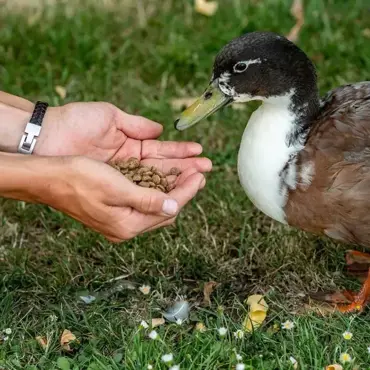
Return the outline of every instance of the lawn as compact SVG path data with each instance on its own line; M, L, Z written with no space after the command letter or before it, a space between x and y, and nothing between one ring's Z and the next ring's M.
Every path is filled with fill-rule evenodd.
M214 162L214 169L207 177L207 186L182 213L175 226L119 244L113 244L69 218L47 207L0 199L0 330L10 328L9 339L0 343L0 369L146 369L149 363L156 369L168 369L161 356L170 352L181 369L234 369L238 362L244 363L246 369L294 369L289 356L296 358L300 370L316 370L339 361L340 353L352 355L353 361L345 365L345 369L370 369L370 313L348 316L336 314L324 317L311 312L302 312L309 292L347 288L359 289L360 283L345 274L344 257L347 246L295 230L276 223L256 210L243 192L236 173L236 160L240 138L253 105L243 110L227 108L184 133L175 132L173 122L178 112L171 104L173 98L194 97L202 93L209 79L214 56L221 47L232 38L248 31L267 30L287 34L295 22L290 13L291 0L219 0L219 9L213 17L196 14L192 0L123 0L94 6L91 1L77 2L73 5L51 5L42 11L2 6L0 16L0 89L17 95L61 104L73 101L105 100L131 113L138 113L164 124L164 139L199 141L204 147L204 154ZM297 43L317 65L321 93L342 84L370 79L370 4L365 0L305 0L305 23ZM140 321L161 317L161 312L180 298L188 300L192 306L190 318L181 325L169 323L156 327L160 339L153 340L148 337L149 329L140 329ZM233 334L242 324L248 309L244 300L252 294L263 294L269 306L267 319L257 331L238 340ZM218 283L209 306L203 304L203 285L211 280ZM66 328L77 337L69 352L61 347L60 338ZM289 319L296 325L290 330L281 330L281 324ZM67 94L63 100L54 89L59 85L66 88ZM96 300L86 305L79 296L96 295ZM146 296L138 288L144 284L152 288ZM347 341L341 336L348 329L354 337ZM43 346L35 339L39 336L45 337L48 346ZM195 329L200 321L208 329L204 332ZM223 338L219 336L220 326L229 330ZM242 360L236 360L236 352L242 356Z

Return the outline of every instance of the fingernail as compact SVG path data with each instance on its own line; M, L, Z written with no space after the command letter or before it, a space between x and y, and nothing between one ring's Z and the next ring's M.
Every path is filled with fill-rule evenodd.
M176 200L170 199L166 199L163 203L162 210L165 214L170 215L175 215L177 212L178 208L178 204Z
M206 183L206 179L204 178L203 178L200 184L200 189L203 189L204 188Z

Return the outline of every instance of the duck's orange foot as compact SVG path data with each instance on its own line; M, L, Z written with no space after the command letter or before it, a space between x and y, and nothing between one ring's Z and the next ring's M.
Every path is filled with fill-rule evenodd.
M357 294L353 297L353 301L349 304L343 304L345 305L340 304L337 306L339 310L340 311L344 313L349 313L359 311L359 312L363 311L369 300L370 296L370 269L369 267L367 277L359 293Z
M323 301L333 304L339 311L345 313L362 312L366 306L366 305L370 303L370 254L368 254L356 251L349 251L346 256L347 268L349 273L355 276L363 282L362 287L358 295L351 291L336 292L331 294L325 293L316 293L311 295L311 298L316 300Z

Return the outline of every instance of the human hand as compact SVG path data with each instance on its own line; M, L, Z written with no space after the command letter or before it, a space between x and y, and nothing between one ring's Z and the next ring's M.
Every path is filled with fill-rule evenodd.
M70 155L84 156L104 162L113 161L120 159L124 160L130 157L135 157L147 164L153 165L164 172L169 167L178 167L183 171L189 168L193 168L200 172L211 171L211 162L204 158L193 158L203 152L200 144L189 142L173 142L156 140L164 130L161 125L143 117L127 114L110 103L90 102L88 103L71 103L61 107L48 108L45 118L42 131L34 150L34 154L59 156Z
M67 214L115 242L130 239L144 232L172 224L175 220L177 215L183 206L192 199L205 184L205 177L194 169L188 169L179 176L176 181L176 186L170 193L166 194L154 189L139 187L128 180L118 171L107 164L83 157L66 157L58 172L58 181L53 180L52 193L37 191L38 196L44 194L43 202Z

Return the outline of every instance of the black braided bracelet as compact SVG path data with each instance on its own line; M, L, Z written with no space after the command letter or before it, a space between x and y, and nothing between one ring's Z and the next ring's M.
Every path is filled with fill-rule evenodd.
M41 129L42 122L48 107L48 103L37 101L30 120L27 124L25 129L25 133L22 137L21 141L18 148L18 152L24 154L32 154L34 148L37 140L36 138L39 136Z

